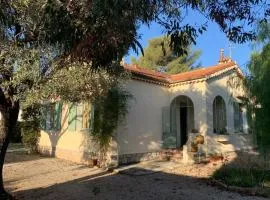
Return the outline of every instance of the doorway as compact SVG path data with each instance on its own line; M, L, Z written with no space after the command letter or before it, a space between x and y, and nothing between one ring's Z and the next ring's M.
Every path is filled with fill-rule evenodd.
M178 148L184 147L182 146L186 144L186 143L188 139L188 135L194 127L194 108L192 100L188 97L186 96L180 95L173 100L171 106L171 133L176 136L175 137L175 147Z
M180 145L181 147L186 144L187 140L187 107L180 107L180 130L181 136Z

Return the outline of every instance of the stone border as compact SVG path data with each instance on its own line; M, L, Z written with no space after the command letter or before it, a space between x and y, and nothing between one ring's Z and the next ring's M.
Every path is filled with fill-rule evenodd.
M119 165L124 164L138 163L139 162L152 160L156 159L167 160L167 159L172 160L182 159L183 155L182 149L161 149L163 150L153 152L139 153L127 154L123 154L118 156L118 161ZM181 155L179 158L179 154Z
M163 153L162 151L157 151L159 152L155 152L139 153L127 154L123 154L118 156L118 162L120 165L123 164L137 163L139 162L153 160L162 157Z
M263 193L262 188L256 187L247 187L231 186L226 184L219 180L217 180L213 178L210 179L210 184L229 191L236 192L246 195L253 196L255 196L270 197L264 194Z

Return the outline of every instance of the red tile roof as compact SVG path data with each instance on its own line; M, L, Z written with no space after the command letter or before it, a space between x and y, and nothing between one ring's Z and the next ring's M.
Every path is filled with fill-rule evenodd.
M224 70L226 71L227 68L235 67L236 69L236 63L232 61L231 61L224 63L220 63L214 66L207 67L205 68L201 68L189 71L190 72L185 72L177 74L171 75L143 68L136 65L125 65L124 68L128 71L129 71L134 75L143 78L152 80L165 83L175 83L188 81L195 80L208 77L215 74L215 73L220 72Z

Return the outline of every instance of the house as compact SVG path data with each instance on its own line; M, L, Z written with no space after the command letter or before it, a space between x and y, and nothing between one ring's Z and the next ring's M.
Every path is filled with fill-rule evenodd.
M248 133L248 129L247 110L243 102L245 98L245 90L243 84L243 74L235 62L225 57L221 51L219 62L215 65L210 67L197 69L187 72L171 75L157 72L130 65L125 65L125 69L132 74L131 79L126 83L125 88L133 95L134 99L130 103L130 109L125 121L119 125L117 130L108 155L110 162L124 163L135 162L151 159L157 157L165 149L180 149L191 142L192 135L199 135L204 137L204 143L200 148L205 154L222 153L244 149L253 148L252 135ZM42 131L39 143L39 149L41 153L46 153L61 158L81 163L88 163L93 151L94 145L89 133L89 127L91 123L91 105L81 105L73 106L63 105L62 107L55 105L48 114L47 127L46 131ZM56 111L59 113L55 115L51 114ZM59 123L52 123L55 121Z

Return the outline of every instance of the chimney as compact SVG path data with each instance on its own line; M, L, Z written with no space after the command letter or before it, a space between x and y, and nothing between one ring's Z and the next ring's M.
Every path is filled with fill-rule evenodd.
M125 63L125 58L123 57L120 63L121 66L123 66L127 63Z
M222 63L226 60L224 56L224 49L220 49L220 54L219 63Z

